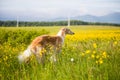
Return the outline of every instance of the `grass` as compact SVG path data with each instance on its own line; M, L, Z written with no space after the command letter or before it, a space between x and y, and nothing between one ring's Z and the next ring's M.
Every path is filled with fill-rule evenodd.
M120 54L120 29L119 27L109 26L71 26L70 29L72 29L76 34L73 36L66 36L66 37L61 54L57 54L58 60L56 63L51 63L49 60L50 55L49 54L46 58L46 64L44 65L38 64L34 56L31 56L31 62L28 64L19 64L17 57L20 52L25 50L32 39L39 35L46 34L56 34L59 30L62 27L49 27L45 26L47 27L30 27L24 28L26 27L16 28L0 28L0 32L1 36L5 35L6 34L11 34L13 35L8 35L5 37L0 38L0 42L1 40L3 42L0 45L0 80L51 80L119 80L120 78L120 58L119 60ZM23 33L30 36L27 36L27 38L23 38L24 36L26 37ZM18 38L14 39L16 35L17 37ZM19 40L23 40L20 43Z

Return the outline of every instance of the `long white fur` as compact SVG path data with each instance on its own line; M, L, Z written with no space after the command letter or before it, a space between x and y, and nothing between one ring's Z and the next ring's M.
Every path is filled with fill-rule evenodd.
M24 62L27 58L31 56L32 53L30 49L29 50L29 46L25 51L18 56L18 58L20 63Z

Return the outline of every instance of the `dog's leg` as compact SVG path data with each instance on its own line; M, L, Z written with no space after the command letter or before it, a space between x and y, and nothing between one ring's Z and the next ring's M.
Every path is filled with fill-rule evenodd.
M52 62L56 62L57 61L55 52L50 58L51 63Z
M39 63L45 64L44 63L44 61L45 55L43 51L44 48L42 47L37 47L37 51L35 55L38 62Z
M50 58L51 63L52 62L56 62L57 61L56 58L56 46L53 46L51 51L52 53L51 57Z
M51 63L52 62L56 62L57 60L57 53L58 55L61 51L61 45L57 45L59 46L54 46L54 52L50 58Z

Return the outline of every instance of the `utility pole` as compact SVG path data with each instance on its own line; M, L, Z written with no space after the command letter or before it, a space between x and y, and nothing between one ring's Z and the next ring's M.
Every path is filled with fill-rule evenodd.
M70 16L68 16L68 27L70 27Z
M17 15L17 22L16 27L19 27L19 17Z

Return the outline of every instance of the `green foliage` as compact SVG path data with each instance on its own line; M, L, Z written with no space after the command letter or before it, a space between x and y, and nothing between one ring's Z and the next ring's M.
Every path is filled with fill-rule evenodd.
M0 44L8 43L12 45L17 46L19 44L24 44L22 43L26 44L30 44L31 40L35 39L34 38L43 34L48 34L49 32L43 29L38 31L34 30L19 29L13 29L15 30L9 29L10 30L5 29L1 29L0 32L1 37L0 38Z
M24 26L30 26L28 27L33 26L31 27L36 26L67 26L68 25L68 21L60 21L46 22L42 21L44 22L26 22L20 21L19 23L19 27ZM70 23L70 25L105 25L116 26L120 26L120 24L104 23L94 22L86 22L78 20L71 20ZM17 22L15 21L0 21L0 26L12 27L10 26L14 27L12 26L16 27L17 26Z

